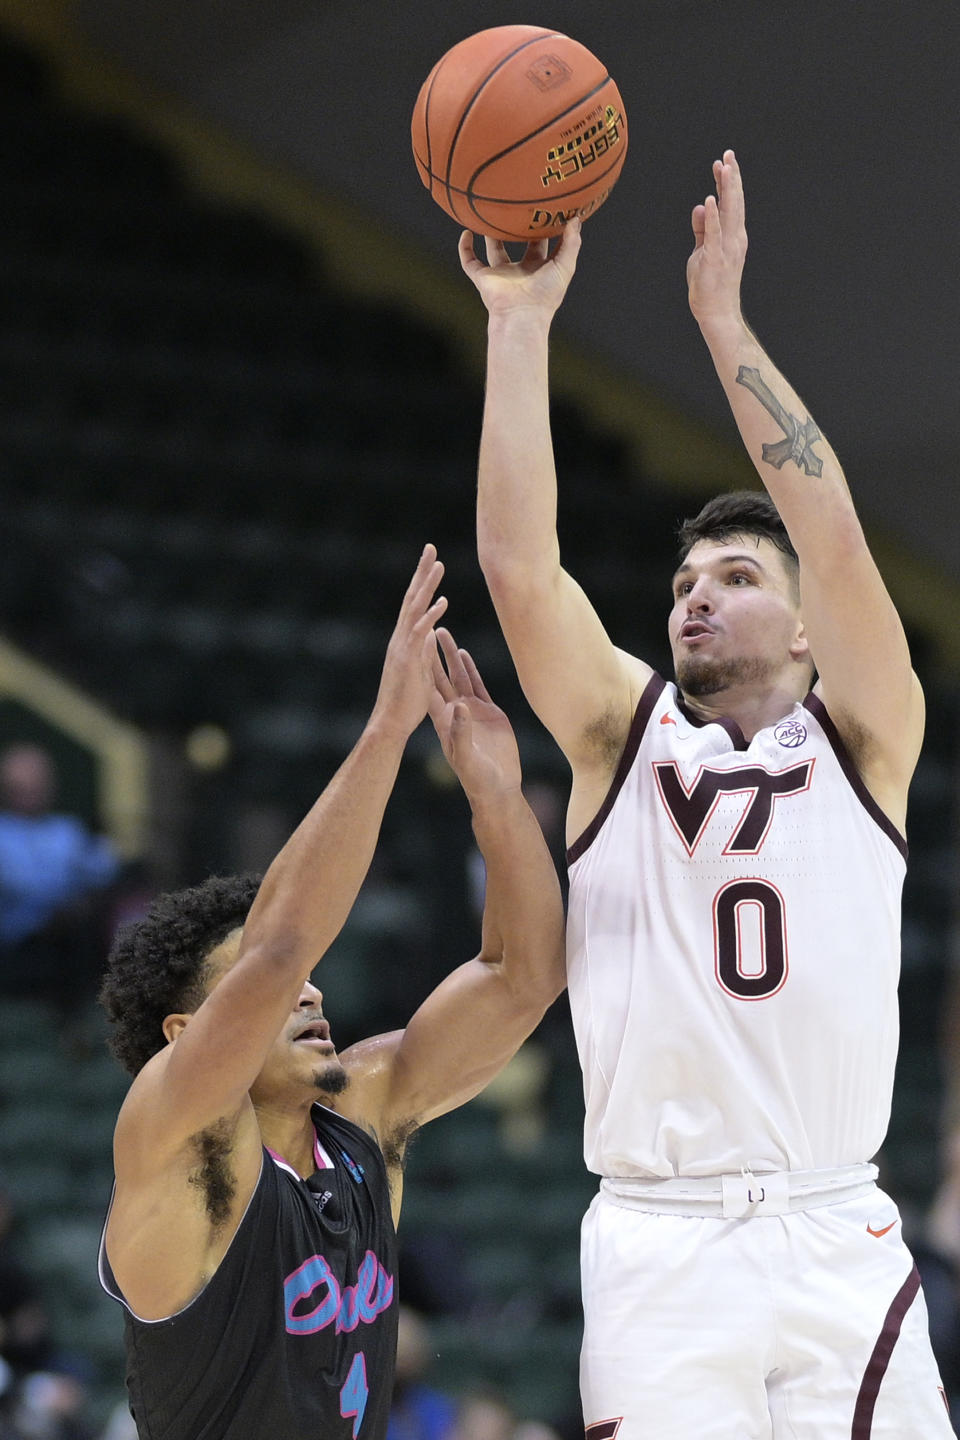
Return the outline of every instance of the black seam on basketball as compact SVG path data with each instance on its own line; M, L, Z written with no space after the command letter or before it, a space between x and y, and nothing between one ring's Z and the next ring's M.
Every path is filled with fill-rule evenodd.
M607 85L612 83L609 73L605 73L603 79L590 91L580 97L563 111L551 117L533 131L518 140L499 153L488 158L473 174L467 184L466 195L474 194L474 183L484 170L539 135L575 110L586 104Z
M542 194L518 199L464 190L458 187L448 186L441 182L453 194L470 204L474 198L481 203L489 203L506 206L520 206L539 205L544 198ZM621 163L624 152L620 151L607 169L599 172L599 177L592 176L588 182L576 188L564 192L564 197L577 194L597 184L597 178L604 179ZM433 177L439 181L439 175Z
M449 182L455 150L468 114L484 89L496 73L515 56L531 45L543 43L554 38L562 38L561 32L548 32L531 38L518 45L495 65L478 85L467 104L463 107L457 127L448 149L445 185L447 190L448 203L452 205L452 188Z
M539 206L544 199L543 193L516 199L478 192L474 189L465 189L452 185L448 179L437 175L428 169L428 175L446 190L448 203L452 208L454 195L465 203L481 223L481 227L490 225L490 220L478 212L477 205L492 204L505 207L520 207ZM594 173L581 185L565 190L558 199L570 199L595 186L619 169L622 165L626 150L625 146L613 152L613 159L607 167ZM594 89L569 108L574 109L601 91L611 78L608 74ZM548 121L516 144L524 144L566 114L569 110ZM474 180L492 163L516 148L515 144L484 163L474 174ZM422 157L418 156L420 163L424 164Z
M427 151L427 159L425 163L425 168L430 179L429 194L433 199L433 183L434 177L432 169L432 150L430 128L430 104L432 93L440 67L438 63L429 78L429 86L424 105L424 129Z

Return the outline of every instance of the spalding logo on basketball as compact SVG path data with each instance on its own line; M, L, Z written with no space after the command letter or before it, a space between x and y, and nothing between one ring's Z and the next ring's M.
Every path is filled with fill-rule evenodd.
M465 228L503 240L526 240L557 236L572 217L588 218L605 202L621 172L627 149L627 123L619 90L601 63L587 48L563 34L535 26L507 25L481 31L452 47L436 64L420 90L411 123L413 152L421 179L435 201Z

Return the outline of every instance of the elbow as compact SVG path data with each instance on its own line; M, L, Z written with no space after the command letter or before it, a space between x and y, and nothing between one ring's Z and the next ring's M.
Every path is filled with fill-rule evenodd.
M511 963L511 957L506 953L500 963L500 967L514 994L517 1009L526 1008L531 1015L533 1024L539 1023L543 1015L565 990L567 981L564 944L562 936L556 943L532 953L529 949Z
M296 929L292 928L244 939L238 962L251 977L256 975L259 982L271 988L288 986L295 977L305 975L316 950L306 935Z
M522 582L525 568L525 557L521 548L503 534L493 535L478 529L478 559L482 573L491 592L510 589Z
M565 946L561 943L545 987L544 1010L548 1008L566 991L567 981Z
M523 617L543 604L545 599L552 600L554 583L560 572L558 559L553 555L544 563L538 563L536 555L495 547L489 550L479 547L478 558L488 591L500 617Z

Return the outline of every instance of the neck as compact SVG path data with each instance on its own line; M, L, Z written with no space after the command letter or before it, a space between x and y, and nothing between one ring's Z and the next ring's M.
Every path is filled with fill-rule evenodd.
M269 1149L278 1155L305 1178L315 1171L314 1146L315 1132L311 1114L311 1107L314 1097L305 1101L301 1101L294 1107L281 1107L269 1104L255 1106L262 1142Z
M791 711L793 707L808 691L798 694L786 687L775 685L759 691L755 686L735 686L708 696L690 696L681 690L685 706L696 717L707 722L725 718L735 722L748 742L761 730L775 724Z

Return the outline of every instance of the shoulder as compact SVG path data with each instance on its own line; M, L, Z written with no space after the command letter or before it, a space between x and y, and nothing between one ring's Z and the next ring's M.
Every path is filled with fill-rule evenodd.
M174 1112L175 1104L168 1092L166 1073L174 1047L167 1046L152 1057L133 1080L119 1112L114 1133L114 1161L118 1182L136 1186L149 1186L164 1176L191 1174L210 1165L236 1164L238 1150L247 1157L247 1170L257 1160L263 1143L253 1103L246 1096L238 1111L216 1117L210 1124L188 1135L176 1126Z
M649 664L618 648L616 654L626 683L619 698L609 700L603 707L592 714L583 727L575 752L568 757L575 775L610 774L615 769L627 740L638 704L655 672Z
M611 745L608 765L593 771L575 771L567 818L568 846L566 856L568 867L590 848L635 770L641 748L650 731L650 719L659 711L662 719L666 718L663 730L658 730L655 754L663 757L671 753L669 741L676 736L678 726L687 724L677 706L676 690L649 666L645 665L636 672L637 689L627 727L617 738L616 746Z
M396 1077L396 1062L404 1030L395 1030L360 1041L342 1053L341 1060L348 1077L348 1083L341 1095L335 1097L330 1112L363 1131L370 1142L377 1146L389 1171L401 1166L407 1145L418 1126L408 1118L398 1119L392 1112L393 1091Z
M815 716L848 775L858 781L901 835L905 833L908 791L922 745L925 716L925 703L919 680L914 675L914 697L910 715L904 721L898 733L887 733L880 718L875 725L869 717L855 715L840 704L830 703L819 682L803 704Z
M831 754L838 773L842 775L842 783L893 842L905 859L907 854L906 839L906 802L909 777L904 785L897 776L890 776L872 755L870 738L853 722L836 717L828 709L815 689L803 702L803 721L813 720L819 732L821 750Z

